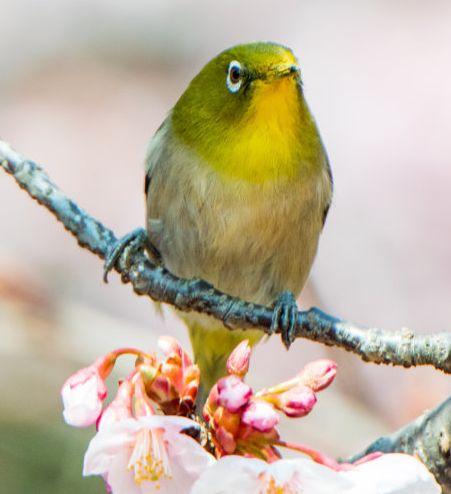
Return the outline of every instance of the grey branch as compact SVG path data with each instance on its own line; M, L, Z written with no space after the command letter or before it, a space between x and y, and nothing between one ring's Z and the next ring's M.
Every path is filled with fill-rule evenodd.
M386 453L395 452L401 452L416 456L422 461L435 477L443 490L443 494L451 494L451 397L433 410L426 413L413 422L391 435L379 438L364 451L349 461L355 461L367 454L378 451Z
M329 315L315 308L305 311L299 311L296 336L332 346L337 346L360 356L363 360L379 364L389 364L407 367L423 365L430 365L447 373L451 373L451 331L427 335L417 335L406 329L392 332L380 329L366 329ZM219 319L229 328L258 328L270 335L273 309L234 298L221 292L205 281L198 279L187 280L178 278L161 266L153 264L142 251L131 255L129 260L119 259L116 268L124 282L130 282L138 295L146 295L156 301L170 304L183 311L198 311ZM0 165L5 171L13 176L19 185L41 204L50 210L75 237L81 246L104 258L117 240L114 233L84 211L58 188L39 165L23 157L4 142L0 140Z

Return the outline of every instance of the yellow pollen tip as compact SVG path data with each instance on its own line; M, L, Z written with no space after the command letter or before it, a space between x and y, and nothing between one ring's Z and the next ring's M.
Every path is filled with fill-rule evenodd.
M170 467L165 444L163 438L163 431L157 429L153 430L143 429L136 435L136 442L128 464L127 469L133 473L135 484L140 485L144 482L152 482L156 483L155 488L160 489L159 481L163 478L171 479L171 474Z
M277 483L273 476L266 474L260 474L260 480L264 483L265 494L295 494L300 492L296 487L294 489L290 482L281 485Z

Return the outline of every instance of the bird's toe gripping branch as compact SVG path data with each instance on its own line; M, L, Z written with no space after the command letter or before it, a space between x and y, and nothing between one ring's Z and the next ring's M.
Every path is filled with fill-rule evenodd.
M103 279L106 284L108 281L108 273L115 267L116 263L121 255L125 256L126 265L130 264L130 261L134 254L143 249L148 248L150 243L146 231L142 228L137 228L130 232L115 242L106 255L103 270Z
M280 331L282 340L286 347L288 349L296 337L296 330L299 310L293 293L289 291L283 291L274 303L274 309L271 327L271 332L274 333Z

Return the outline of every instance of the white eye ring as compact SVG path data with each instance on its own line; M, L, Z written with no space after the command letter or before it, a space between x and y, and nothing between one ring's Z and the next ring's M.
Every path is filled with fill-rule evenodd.
M230 92L234 93L238 92L241 87L243 78L243 72L241 64L235 60L229 64L226 82L227 87Z

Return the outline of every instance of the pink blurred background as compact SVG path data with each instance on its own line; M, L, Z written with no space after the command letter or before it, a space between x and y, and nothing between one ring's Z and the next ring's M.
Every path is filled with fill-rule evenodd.
M187 84L207 60L229 45L254 40L273 40L290 46L300 59L306 95L326 143L335 178L335 196L309 283L299 301L304 308L314 304L333 314L369 326L397 329L405 327L421 332L449 330L451 306L451 90L451 3L446 0L308 2L265 0L214 2L173 0L118 2L99 0L0 0L0 137L31 158L44 164L52 179L84 208L121 235L144 223L142 162L147 142ZM0 173L0 421L2 429L22 431L24 441L37 430L36 449L46 447L50 429L56 438L46 457L34 457L12 437L10 444L0 440L0 458L9 470L31 464L29 478L35 480L35 471L50 472L42 481L47 493L77 486L83 447L93 431L81 436L61 425L58 388L69 373L112 347L126 345L154 346L158 334L169 333L188 343L181 323L168 312L161 320L148 300L138 297L113 274L109 285L102 284L102 264L93 255L80 249L53 217L29 199L6 174ZM305 420L283 424L287 434L337 455L349 455L445 399L451 391L450 379L433 369L396 369L366 364L345 352L298 340L287 355L277 337L256 349L250 382L260 387L291 376L307 360L326 355L339 361L339 375L333 388L322 394L316 410ZM10 492L29 492L28 484L9 473ZM96 493L99 485L87 484ZM68 463L74 472L67 476Z

